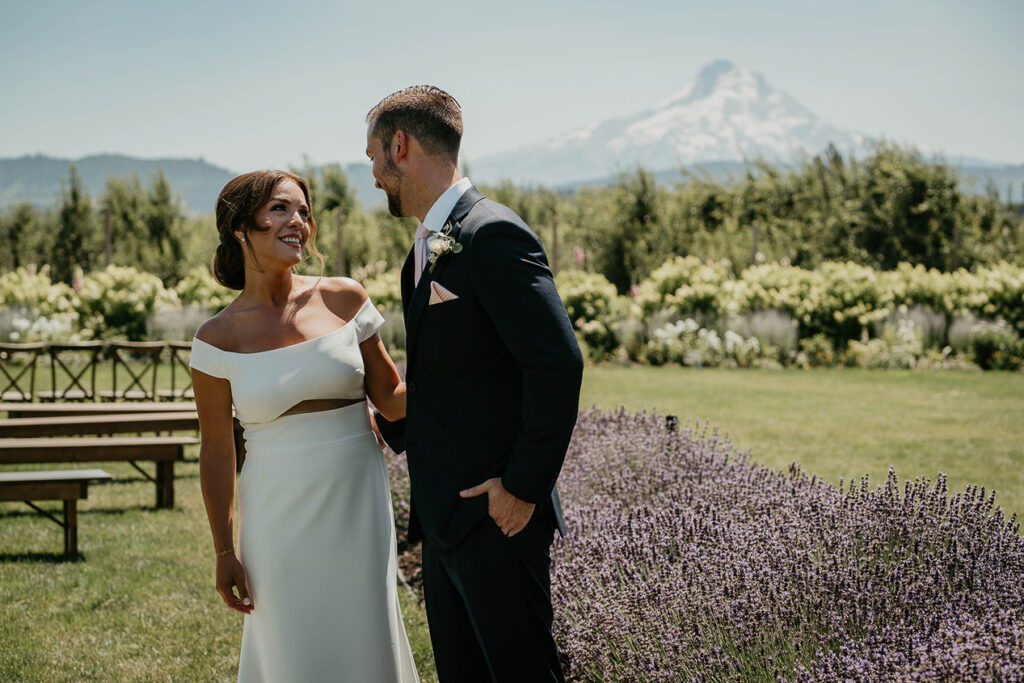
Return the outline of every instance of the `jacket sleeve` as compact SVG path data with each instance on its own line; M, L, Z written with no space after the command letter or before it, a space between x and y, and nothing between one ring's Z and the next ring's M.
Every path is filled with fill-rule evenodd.
M556 290L543 249L537 237L524 227L507 221L496 221L482 226L476 231L470 244L470 259L473 284L481 303L505 345L521 369L522 379L521 427L502 478L503 486L516 497L536 505L548 502L563 462L576 421L583 366L582 356L565 309Z
M378 429L385 442L392 451L399 454L405 451L405 428L406 420L388 421L379 411L373 410L374 419Z

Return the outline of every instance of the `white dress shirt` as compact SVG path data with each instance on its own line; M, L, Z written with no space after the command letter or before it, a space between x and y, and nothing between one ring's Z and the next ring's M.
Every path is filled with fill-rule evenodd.
M440 195L431 207L420 225L432 233L439 232L444 226L452 211L464 193L472 186L472 182L467 177L463 177ZM418 229L415 244L415 262L414 284L418 283L428 261L426 251L427 233Z

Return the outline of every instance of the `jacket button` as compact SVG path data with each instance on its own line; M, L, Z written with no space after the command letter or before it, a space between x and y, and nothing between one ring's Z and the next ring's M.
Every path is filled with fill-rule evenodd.
M407 392L410 393L415 393L416 391L416 384L413 382L408 382L407 385Z

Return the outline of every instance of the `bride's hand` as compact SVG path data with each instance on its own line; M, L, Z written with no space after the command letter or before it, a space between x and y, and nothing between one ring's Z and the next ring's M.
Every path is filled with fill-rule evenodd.
M234 554L230 553L217 558L216 573L216 588L227 606L243 614L251 613L253 606L249 593L245 571L241 563Z

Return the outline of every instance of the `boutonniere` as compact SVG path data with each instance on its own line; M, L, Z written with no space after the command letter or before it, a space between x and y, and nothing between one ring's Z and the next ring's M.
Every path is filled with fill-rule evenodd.
M429 267L429 272L432 273L438 262L442 257L448 254L459 254L462 250L462 245L455 240L451 235L452 231L462 228L457 221L453 223L449 222L440 230L427 239L427 244Z

